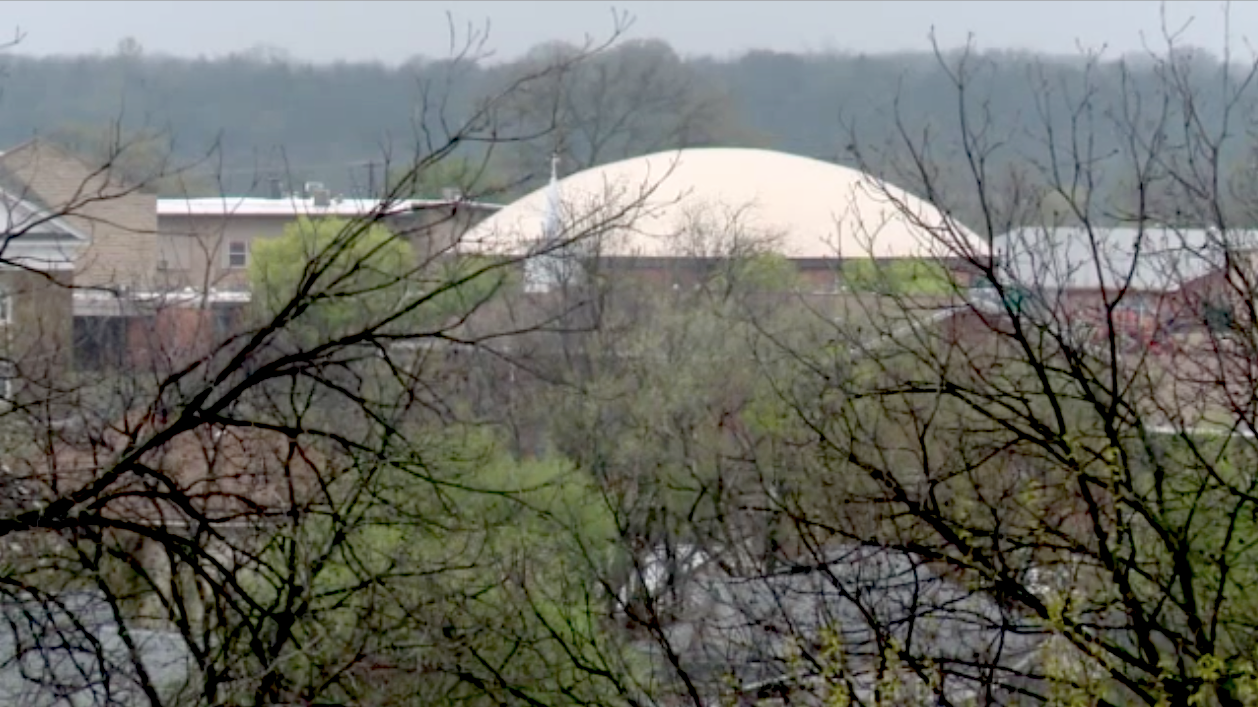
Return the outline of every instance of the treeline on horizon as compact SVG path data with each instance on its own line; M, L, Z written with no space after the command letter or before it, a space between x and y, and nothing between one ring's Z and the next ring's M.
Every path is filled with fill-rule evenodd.
M985 168L1040 175L1088 157L1066 149L1087 131L1089 156L1104 156L1116 142L1147 128L1153 115L1131 115L1133 102L1148 112L1165 89L1157 74L1172 65L1182 72L1202 123L1221 122L1224 104L1239 90L1245 114L1252 114L1254 89L1245 67L1227 66L1206 51L1177 48L1170 64L1151 56L1105 58L1048 56L1011 51L863 55L751 51L731 59L683 57L662 40L621 40L556 80L553 94L535 90L513 98L509 115L519 126L536 125L558 105L564 130L549 138L499 149L489 168L497 191L489 196L503 202L538 185L549 168L548 154L558 148L568 171L682 145L764 147L862 167L915 192L920 189L909 143L926 147L929 160L956 188L936 197L964 220L977 218L967 190L971 164L961 141L963 102L969 131L998 146ZM0 89L0 147L43 134L88 154L119 124L123 135L144 136L134 158L142 166L168 157L173 165L197 162L181 179L161 181L158 188L168 195L264 194L274 178L295 186L314 180L345 196L363 196L386 185L385 156L396 166L412 159L425 127L432 128L440 112L457 118L517 75L576 48L556 41L538 46L516 61L494 63L417 58L394 67L376 63L309 64L292 60L279 50L259 49L210 60L147 55L135 41L125 40L112 55L39 57L5 55ZM1115 164L1092 189L1098 203L1121 201L1125 167ZM1230 171L1248 170L1251 140L1238 125L1225 160ZM432 196L456 175L437 170L414 191ZM1058 146L1046 145L1045 134L1057 135Z

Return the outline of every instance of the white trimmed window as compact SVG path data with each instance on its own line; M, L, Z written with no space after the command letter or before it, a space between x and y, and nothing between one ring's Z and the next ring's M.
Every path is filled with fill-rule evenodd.
M0 405L4 405L11 404L15 388L15 382L17 375L17 370L12 361L4 360L0 362Z
M6 325L12 323L12 317L13 311L12 298L7 289L0 288L0 325Z
M231 241L228 243L227 256L227 267L230 269L239 269L247 267L248 263L248 243L245 241Z

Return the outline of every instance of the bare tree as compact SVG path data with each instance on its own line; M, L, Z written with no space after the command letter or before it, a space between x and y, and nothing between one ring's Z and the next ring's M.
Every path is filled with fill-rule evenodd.
M0 521L6 549L0 584L6 607L6 643L24 668L10 670L12 700L28 704L205 704L523 702L546 704L624 699L631 692L625 656L598 620L589 586L569 572L591 547L613 544L612 526L571 511L601 507L583 500L597 490L561 464L515 464L463 405L469 396L457 384L460 351L500 352L488 345L507 335L546 327L551 320L513 310L499 317L497 303L523 260L583 238L597 223L522 254L476 256L476 244L462 243L458 207L397 225L398 186L368 216L343 224L274 282L253 283L281 289L256 298L242 326L193 348L157 335L153 354L124 373L69 381L58 373L37 378L3 415L12 503ZM500 145L544 138L555 125L518 123L508 109L513 96L597 56L607 45L593 43L559 61L534 67L460 117L429 105L408 176L434 168L464 144ZM116 178L107 157L100 169L104 186L85 181L86 196L32 209L34 221L9 227L5 246L14 248L75 217L89 218L84 207L142 187ZM415 260L380 267L381 252L401 241ZM453 63L476 60L480 37L475 34ZM576 547L550 528L584 529ZM376 226L387 221L396 232L378 241ZM353 318L328 318L339 307L351 307ZM37 271L15 256L4 264Z
M604 65L601 44L534 59L465 117L444 110L464 60L474 61L478 34L450 66L448 86L426 86L412 152L369 217L309 230L300 255L260 268L245 324L195 350L162 350L124 378L66 382L56 375L18 373L26 388L2 417L10 505L1 515L5 643L25 673L11 675L13 701L160 704L712 704L772 699L805 704L1252 704L1256 698L1251 585L1254 485L1252 236L1231 221L1250 207L1244 173L1224 158L1250 138L1251 77L1258 66L1206 65L1168 46L1153 56L1159 83L1134 85L1121 64L1093 60L1087 86L1056 87L1038 70L1042 151L1009 155L1001 130L1035 131L1032 122L1005 123L981 91L982 55L938 56L956 92L956 141L900 126L900 141L877 161L879 146L852 140L857 160L891 165L881 194L962 264L943 292L919 293L876 264L838 295L805 293L767 234L744 229L737 213L696 213L679 236L673 288L638 282L601 252L650 194L650 185L525 247L496 252L462 236L457 197L425 219L395 220L399 198L463 146L574 151L581 166L632 153L642 134L663 135L640 113L667 114L670 131L698 114L683 81L658 94L640 93L671 65L651 51ZM575 275L547 293L522 292L522 266L562 257ZM890 185L899 182L969 223L929 221ZM1089 135L1100 129L1126 138L1119 154L1095 154ZM30 211L48 224L84 211L79 201ZM1209 69L1223 92L1203 97L1196 72Z
M946 686L960 679L974 686L967 701L1068 704L1251 704L1254 698L1250 600L1252 488L1252 235L1234 220L1250 207L1227 158L1251 140L1254 63L1203 63L1183 54L1169 31L1164 51L1149 53L1159 80L1153 85L1134 83L1123 63L1091 59L1086 86L1059 86L1033 66L1027 73L1041 98L1039 122L1011 121L993 111L982 81L987 59L971 51L939 58L955 88L956 139L903 128L889 155L852 139L862 164L891 163L903 171L882 172L955 214L962 198L975 210L970 225L992 249L976 247L963 226L922 222L978 275L985 288L958 286L951 313L899 329L883 322L880 348L849 347L842 353L790 348L800 364L774 385L815 440L815 480L781 498L780 508L791 519L793 542L817 562L834 543L854 543L917 556L939 575L999 608L985 611L953 599L932 602L929 613L973 627L968 651L943 656L923 633L899 637L893 620L879 620L901 665L944 702L959 700ZM814 643L803 677L833 686L843 681L825 676L822 643ZM1012 153L1007 137L1032 130L1044 147L1040 155ZM1122 135L1122 150L1100 155L1094 147L1101 132ZM912 296L894 295L894 308L907 314L921 310ZM1056 200L1052 214L1041 209L1045 193ZM1030 643L1009 636L1038 635Z
M565 365L564 385L531 394L555 427L546 437L600 479L602 502L618 521L619 560L594 567L613 619L647 661L633 679L659 701L710 705L726 698L877 704L1251 704L1255 699L1249 580L1252 558L1252 233L1246 230L1250 189L1228 156L1251 141L1253 63L1210 65L1184 56L1170 33L1164 52L1149 51L1158 81L1136 84L1122 63L1092 58L1085 86L1058 86L1043 67L1027 67L1041 100L1039 116L1012 121L993 110L980 78L989 59L972 52L937 57L954 83L956 139L901 126L899 141L885 152L854 137L856 159L888 180L881 194L963 263L945 297L890 286L815 303L795 293L766 308L764 299L709 284L682 294L624 288L608 294L599 329L576 342L582 366ZM908 183L948 213L969 213L968 224L928 221L890 186ZM1039 136L1035 154L1011 153L1010 130ZM1094 135L1123 135L1123 150L1098 155Z
M748 142L753 139L748 130L739 124L727 97L714 87L702 85L695 74L666 44L654 41L626 42L590 61L571 64L571 70L551 74L545 82L537 82L513 97L511 110L526 124L556 125L549 141L525 144L511 156L518 172L541 177L552 153L561 155L564 171L577 171L601 164L671 148ZM579 47L562 44L540 46L510 71L514 73L534 71L538 67L581 53Z

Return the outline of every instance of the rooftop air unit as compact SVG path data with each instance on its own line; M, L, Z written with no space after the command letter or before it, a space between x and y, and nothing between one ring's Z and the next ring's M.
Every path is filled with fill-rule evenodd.
M321 207L328 207L331 203L331 192L320 182L308 182L304 185L307 196L312 199L314 206Z

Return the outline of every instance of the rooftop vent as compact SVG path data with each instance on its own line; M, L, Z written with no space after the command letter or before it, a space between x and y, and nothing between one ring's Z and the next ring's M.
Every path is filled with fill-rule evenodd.
M309 191L315 207L327 207L331 205L331 191L321 186L323 185L318 185L318 188Z

